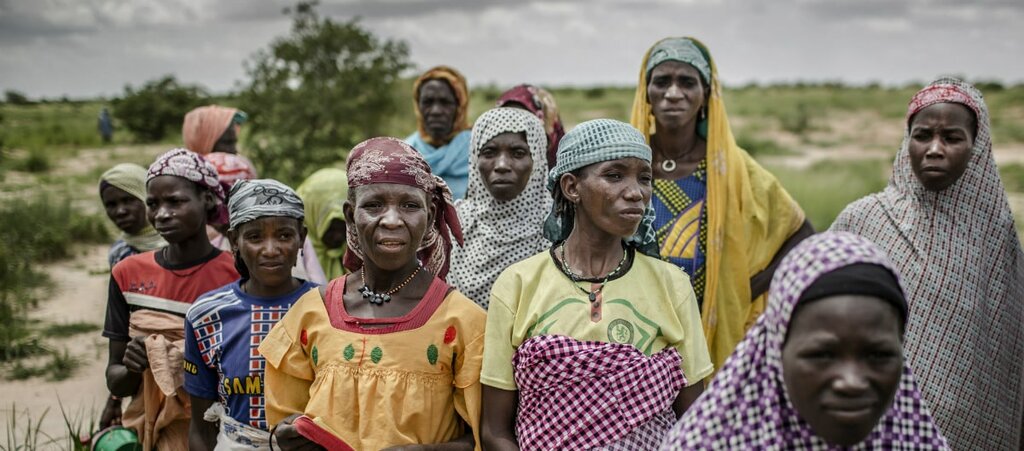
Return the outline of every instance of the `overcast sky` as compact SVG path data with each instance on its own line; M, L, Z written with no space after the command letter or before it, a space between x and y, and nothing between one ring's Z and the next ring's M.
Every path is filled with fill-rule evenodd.
M318 11L339 21L361 15L364 25L378 35L408 41L413 62L421 69L444 63L461 69L472 85L495 83L503 87L523 82L547 85L635 84L642 53L659 37L690 34L703 40L710 48L725 83L840 80L852 83L926 81L943 74L1017 82L1024 81L1024 0L562 0L323 0ZM280 10L293 2L265 0L0 0L0 89L16 89L35 97L118 95L126 83L137 85L167 73L219 93L247 80L242 63L276 36L287 34L291 21Z

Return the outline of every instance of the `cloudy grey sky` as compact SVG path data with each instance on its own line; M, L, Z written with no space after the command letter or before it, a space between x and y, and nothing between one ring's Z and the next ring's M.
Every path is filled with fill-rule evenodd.
M1024 80L1024 0L474 0L322 0L320 13L341 20L361 15L363 24L379 35L408 41L414 63L421 69L444 63L461 69L473 85L493 83L503 86L526 82L549 85L634 84L642 53L657 39L674 34L700 37L711 49L726 84L805 80L842 80L850 83L925 81L943 74L1017 82ZM167 73L222 93L247 80L242 62L273 39L288 32L291 23L280 11L293 2L271 0L0 0L0 89L18 89L34 97L117 95L127 83L135 85Z

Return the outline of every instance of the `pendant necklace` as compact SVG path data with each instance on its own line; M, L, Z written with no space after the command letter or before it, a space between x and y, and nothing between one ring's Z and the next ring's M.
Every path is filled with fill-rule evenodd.
M622 258L616 267L609 272L603 279L599 285L594 291L590 291L579 286L578 282L582 281L584 278L573 273L567 263L565 249L565 245L563 242L561 249L561 262L563 271L568 275L574 286L578 288L584 293L588 295L589 302L593 303L597 301L597 295L601 292L611 276L619 272L625 263L627 259L628 252L624 249Z
M401 283L395 287L382 293L378 293L368 287L365 282L364 277L365 267L360 273L360 280L364 285L358 290L362 297L367 300L370 304L379 306L391 300L391 296L397 292L410 282L418 273L423 266L417 266L417 268Z
M674 160L672 159L666 159L668 160L663 160L661 164L661 167L664 172L672 172L676 169L676 164Z

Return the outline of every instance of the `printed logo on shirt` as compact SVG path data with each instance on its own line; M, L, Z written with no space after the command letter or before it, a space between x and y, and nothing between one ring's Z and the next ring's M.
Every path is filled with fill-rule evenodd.
M628 321L620 318L612 321L607 328L607 334L609 342L619 344L632 344L634 335L634 326Z
M246 376L245 378L235 377L225 377L222 382L225 395L258 395L263 393L263 386L260 375L254 376Z
M183 360L183 365L184 371L188 373L193 375L197 375L198 371L198 368L196 364L188 360Z

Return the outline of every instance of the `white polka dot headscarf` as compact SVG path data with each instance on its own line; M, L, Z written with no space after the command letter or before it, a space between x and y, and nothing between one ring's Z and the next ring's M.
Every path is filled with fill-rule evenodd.
M468 188L466 198L456 204L465 239L463 247L452 249L452 270L448 282L486 309L488 302L490 289L498 275L510 265L546 249L551 243L543 237L542 228L545 216L551 208L552 200L545 187L548 168L546 160L547 139L542 121L528 111L512 108L495 108L486 112L476 120L472 131ZM509 202L499 202L486 189L477 166L480 150L496 136L508 132L525 134L533 164L528 183L523 192Z

